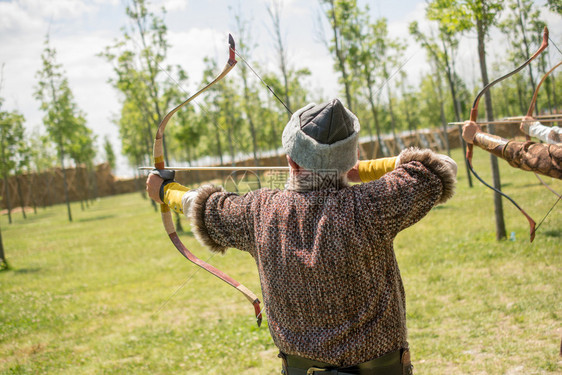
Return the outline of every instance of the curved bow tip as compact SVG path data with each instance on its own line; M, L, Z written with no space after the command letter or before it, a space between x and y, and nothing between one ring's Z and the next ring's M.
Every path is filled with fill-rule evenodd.
M255 311L255 314L257 322L258 327L260 327L262 322L262 314L261 310L260 303L259 299L256 299L253 303Z
M524 211L521 209L520 209L521 211L528 220L529 221L530 231L530 243L532 243L535 238L536 230L536 224L534 220Z
M543 30L543 40L542 45L547 46L548 44L549 35L549 31L546 25Z
M228 63L230 66L234 66L237 63L235 53L236 55L235 48L235 42L233 37L229 32L229 59Z

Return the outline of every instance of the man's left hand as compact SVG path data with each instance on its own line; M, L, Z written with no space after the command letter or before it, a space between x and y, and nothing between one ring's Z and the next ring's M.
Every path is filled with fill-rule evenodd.
M160 190L161 186L164 181L161 177L155 174L149 174L149 175L146 181L146 190L150 198L153 199L156 203L163 204L162 200L160 198Z
M479 126L476 122L472 121L466 121L463 127L462 132L462 136L465 141L470 144L474 144L474 139L477 133L482 132L481 128Z
M529 135L530 135L530 127L537 121L532 117L528 116L524 116L526 117L523 117L523 120L520 125L520 129L524 134Z

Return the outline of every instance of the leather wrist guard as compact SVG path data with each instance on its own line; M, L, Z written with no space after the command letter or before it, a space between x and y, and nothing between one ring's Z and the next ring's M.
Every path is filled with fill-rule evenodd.
M504 158L504 151L507 146L509 141L501 137L483 132L480 132L475 135L473 142L476 145L498 157Z

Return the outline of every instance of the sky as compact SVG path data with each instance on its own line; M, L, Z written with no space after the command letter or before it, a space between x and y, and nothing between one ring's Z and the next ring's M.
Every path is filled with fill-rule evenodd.
M36 73L41 69L41 54L44 48L45 36L49 33L51 46L57 50L57 61L62 64L79 108L86 113L87 124L97 136L99 146L106 135L111 138L116 154L120 151L117 128L112 121L120 111L119 95L107 80L115 76L110 63L97 55L122 36L122 27L130 23L125 14L125 7L130 0L0 0L0 64L3 78L0 94L5 100L2 110L17 110L25 116L27 130L42 129L42 113L33 94L37 83ZM203 58L214 57L221 67L225 56L227 36L236 29L234 15L238 14L251 23L251 34L257 44L248 55L239 51L251 64L276 72L276 59L271 40L271 28L267 8L271 0L151 0L151 7L158 15L162 6L166 8L165 22L168 28L168 40L171 45L167 64L180 64L189 76L189 84L182 89L192 92L202 85ZM313 91L327 98L342 96L333 67L333 61L321 39L321 35L328 32L318 0L284 0L281 22L290 63L296 68L308 67L313 73L308 83ZM424 51L408 36L408 24L416 19L425 28L425 0L358 0L361 5L369 4L373 19L387 17L390 38L402 38L407 44L404 69L414 84L417 77L427 70ZM477 57L474 47L460 49L457 65L461 75L476 76ZM546 11L543 0L535 1L543 7L552 38L558 45L562 45L562 17ZM124 157L118 156L116 175L125 177L133 174ZM494 42L498 47L506 39L492 34L489 49L492 59L502 57L494 55ZM468 46L474 43L474 37L468 36L462 41Z

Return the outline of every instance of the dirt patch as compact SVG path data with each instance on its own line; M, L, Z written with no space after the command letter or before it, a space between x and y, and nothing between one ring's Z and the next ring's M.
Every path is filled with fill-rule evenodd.
M20 213L22 212L22 208L20 207L16 207L12 209L11 208L11 213L14 214ZM23 210L26 212L24 213L33 213L34 211L32 207L25 206ZM4 209L0 211L1 216L2 215L6 215L8 214L8 210L6 209Z

